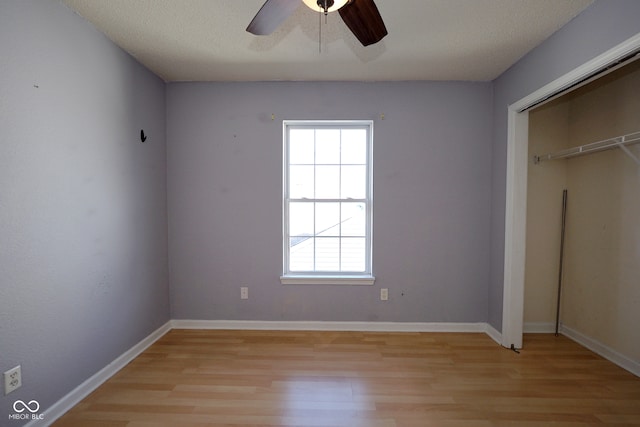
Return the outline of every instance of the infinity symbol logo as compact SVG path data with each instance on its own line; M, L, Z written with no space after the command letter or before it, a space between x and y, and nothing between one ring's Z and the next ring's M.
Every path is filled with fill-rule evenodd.
M37 400L32 400L27 403L21 400L16 400L13 405L13 408L16 413L22 413L25 409L32 413L37 413L40 407L40 406ZM31 404L32 406L32 403L35 409L32 409ZM20 410L18 408L21 406Z

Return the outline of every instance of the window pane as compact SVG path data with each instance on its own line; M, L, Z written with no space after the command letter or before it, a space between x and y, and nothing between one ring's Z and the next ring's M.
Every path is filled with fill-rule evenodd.
M290 129L289 158L289 164L314 164L314 129Z
M341 203L341 232L342 236L357 236L362 237L366 236L366 209L364 203Z
M340 256L339 252L340 248L340 238L327 238L317 237L315 241L316 271L340 271Z
M341 154L341 163L346 164L366 164L367 152L366 153L367 137L366 129L342 129Z
M316 236L340 236L340 203L316 203L315 228Z
M314 203L292 203L289 204L289 236L313 236L314 232Z
M290 166L289 175L289 196L291 199L314 198L314 166Z
M340 129L316 129L316 141L315 152L316 156L315 161L318 164L340 164Z
M360 166L341 166L341 198L366 199L366 165Z
M315 199L336 199L340 198L340 166L316 166L316 188Z
M314 271L314 237L303 239L292 237L289 243L289 250L290 254L289 259L289 270L298 272L305 271Z
M341 263L341 271L358 272L364 272L366 269L366 265L365 261L366 257L366 242L365 238L341 238L341 252L342 256Z

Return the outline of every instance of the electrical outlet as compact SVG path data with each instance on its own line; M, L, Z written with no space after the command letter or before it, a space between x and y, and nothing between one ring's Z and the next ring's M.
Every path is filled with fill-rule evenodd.
M248 287L241 287L240 290L240 295L241 299L245 300L248 299Z
M4 385L5 395L6 395L21 387L22 383L21 378L21 366L19 365L9 370L4 372Z
M380 293L380 300L385 301L389 300L388 299L388 289L386 288L381 288Z

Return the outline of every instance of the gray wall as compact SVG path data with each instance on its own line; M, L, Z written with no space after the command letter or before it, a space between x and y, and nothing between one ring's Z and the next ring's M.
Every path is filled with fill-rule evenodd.
M502 321L502 296L503 286L506 171L507 133L507 109L509 105L619 44L640 31L640 2L636 0L599 0L579 15L494 81L493 148L493 155L491 241L491 269L489 293L489 324L501 331Z
M172 313L174 319L478 322L487 320L487 294L489 274L489 227L490 223L492 90L490 83L407 82L391 83L311 83L277 82L267 83L171 83L167 90L167 113L170 274ZM374 286L339 286L281 285L282 123L282 119L374 119L373 171L374 175ZM240 301L239 286L249 286L249 300ZM379 288L389 288L389 302L379 301Z
M56 1L2 0L0 8L0 372L21 363L24 386L7 397L0 391L0 412L3 426L15 400L37 400L44 410L169 319L167 257L165 111L164 83L129 57L78 16ZM145 145L138 140L141 127L150 135Z

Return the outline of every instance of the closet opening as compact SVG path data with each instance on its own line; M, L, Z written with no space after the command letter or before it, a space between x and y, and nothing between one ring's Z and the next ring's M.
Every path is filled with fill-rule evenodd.
M547 181L555 175L566 176L562 164L584 162L602 155L609 157L622 157L626 160L625 172L630 168L636 173L635 184L639 182L638 165L626 151L640 159L640 144L631 143L632 134L640 131L640 124L633 126L634 112L622 102L605 114L597 114L595 105L590 115L597 118L582 119L582 126L573 124L573 130L555 128L557 133L565 132L564 146L541 147L536 145L535 127L539 127L540 117L552 110L571 109L565 104L568 96L574 98L593 89L592 84L609 86L607 82L617 80L618 73L633 74L630 70L640 68L637 54L640 49L640 33L508 107L507 185L506 204L503 313L501 344L508 348L513 345L517 348L523 348L522 332L554 332L559 256L538 266L530 260L531 244L547 244L550 253L559 254L562 195L563 187L557 191L547 188L544 194L554 199L548 213L529 212L540 208L542 202L533 201L528 191L530 185L536 185L528 173L541 174L544 170ZM625 135L623 145L617 139L600 153L587 154L571 159L542 159L543 155L554 154L572 148L567 141L578 146L585 146ZM602 331L581 341L592 348L601 345L618 354L614 347L607 346L608 339L601 339ZM538 275L550 277L553 271L553 280L544 279L551 284L540 287L524 286ZM624 359L634 366L640 352L635 347L626 349ZM561 311L562 333L566 335L571 331L566 311ZM624 130L597 128L596 123L613 122ZM629 98L638 97L638 85L628 88ZM626 192L619 196L627 203L627 178L620 186ZM568 224L568 233L576 227L574 214L568 213L568 221L574 221L574 225ZM571 107L573 118L579 109L588 110L587 104L581 107L575 104ZM570 247L578 244L571 239L567 244L567 258L576 257L569 254ZM569 211L578 200L572 200L572 191L569 187ZM585 186L579 179L570 178L575 183ZM584 315L594 317L598 313L590 311ZM542 238L547 234L554 234L553 239ZM617 318L614 323L618 324L626 320ZM635 108L635 116L640 116L639 109ZM586 200L599 200L594 195ZM611 336L622 333L617 329ZM622 124L627 118L631 124ZM621 168L614 166L616 174ZM564 274L566 280L571 270ZM597 104L593 97L591 104ZM633 249L626 252L632 255Z
M526 245L525 254L524 331L549 332L554 331L557 317L560 333L583 343L629 359L629 365L640 362L640 336L637 332L640 316L637 309L640 296L640 62L635 61L529 112ZM564 190L567 195L564 247L562 243L562 211Z

